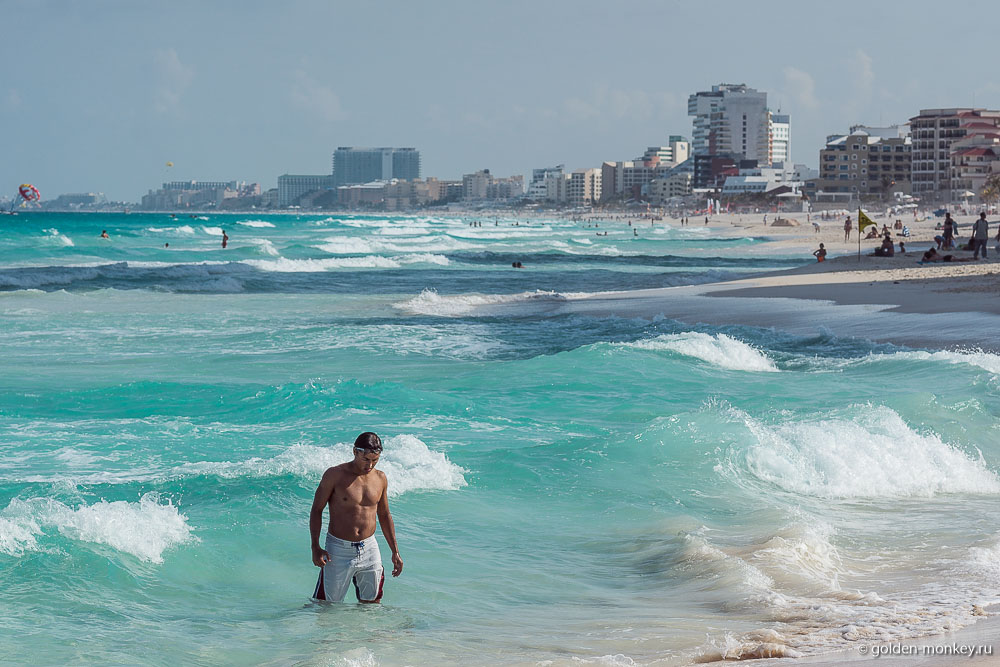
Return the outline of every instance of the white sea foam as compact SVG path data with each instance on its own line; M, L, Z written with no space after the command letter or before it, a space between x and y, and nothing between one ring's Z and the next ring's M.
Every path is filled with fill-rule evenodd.
M624 654L610 654L590 659L577 657L573 657L572 662L582 664L589 664L606 665L612 667L632 667L637 664L632 658ZM536 663L539 664L546 664L544 663Z
M41 534L41 529L36 521L28 517L7 518L0 514L0 553L12 556L20 556L29 551L34 551L38 549L36 535Z
M420 236L422 237L379 239L363 239L355 237L329 237L324 239L325 243L314 246L318 249L331 254L354 254L391 252L392 253L410 253L451 252L460 250L483 249L481 245L462 241L445 236L435 235Z
M794 658L803 657L802 653L788 646L788 640L781 634L773 630L759 630L753 632L737 635L728 632L724 634L721 640L714 642L697 657L696 663L775 658Z
M1000 479L982 460L942 441L935 433L917 433L893 410L886 406L852 406L849 414L825 418L787 421L776 424L767 424L737 410L732 411L736 419L743 421L754 438L741 463L730 460L728 465L747 470L753 477L795 494L827 498L864 498L931 497L943 493L1000 494Z
M970 573L979 577L986 582L995 582L1000 581L1000 536L995 536L984 546L971 547L965 559L960 563L959 570L965 573Z
M246 221L237 221L236 225L237 224L244 226L255 228L274 228L275 226L273 223L265 221L257 220L248 220Z
M748 344L724 334L713 335L697 332L687 332L679 334L666 334L650 339L623 344L627 347L651 350L664 350L696 358L722 368L734 370L768 372L779 371L773 361L764 353Z
M98 457L88 452L78 450L72 447L64 447L56 452L55 458L71 466L83 466L95 464L104 457Z
M55 244L64 247L73 247L75 244L69 237L59 232L59 230L54 228L50 228L44 230L47 235L46 239Z
M354 648L339 655L331 656L328 660L324 660L324 664L326 664L330 667L379 667L380 663L375 654L369 649L365 647Z
M903 359L940 362L952 364L967 364L978 367L991 373L1000 375L1000 355L975 349L949 351L945 350L932 352L922 351L903 351L885 355L872 355L864 361L879 361L885 359Z
M389 480L389 494L395 496L415 490L455 490L466 485L462 468L450 462L443 453L434 451L413 435L403 434L386 440L378 467L385 472ZM292 475L313 480L319 478L326 469L352 459L352 443L341 443L327 447L300 444L294 445L276 456L268 459L257 457L237 462L205 462L186 464L176 469L175 475L213 475L225 478L252 477L270 477L284 475Z
M189 267L193 268L192 274L203 274L205 270L198 270L198 267L204 267L223 266L229 264L229 262L218 260L178 263L155 261L133 261L123 263L130 268L143 268L147 269L160 268L170 268L178 271L182 271ZM101 265L104 266L112 266L110 265Z
M0 515L0 552L12 555L19 555L39 548L38 540L48 528L53 528L66 537L74 540L106 545L147 562L162 563L164 550L195 539L185 517L171 502L163 504L155 493L147 493L134 503L123 501L103 501L74 508L51 498L13 499Z
M196 230L190 226L186 225L175 227L168 227L164 228L158 227L149 227L144 230L155 233L164 233L181 234L192 235L196 233Z
M762 570L737 555L732 555L720 548L711 544L702 533L691 533L683 536L684 543L680 556L680 567L685 571L690 572L697 576L716 579L715 586L737 591L742 594L768 592L772 590L775 584L774 580Z
M378 251L373 243L365 239L354 237L332 237L325 240L328 242L314 247L330 254L370 254Z
M252 238L247 241L255 246L257 250L264 254L275 257L280 256L280 252L278 250L270 240L262 238Z
M854 576L829 539L832 529L810 517L806 523L795 523L774 534L748 544L714 545L707 536L720 534L706 529L685 536L679 567L714 596L720 596L726 609L745 615L762 616L782 627L780 633L770 627L737 635L726 633L703 647L698 662L766 657L789 657L844 648L859 640L893 641L954 630L974 620L972 604L982 586L949 588L945 595L926 592L904 593L885 598L875 592L841 587L840 578ZM859 554L860 562L871 561L864 552Z
M559 307L567 300L566 296L555 292L539 291L516 294L492 295L470 294L441 296L435 290L425 289L417 296L407 301L394 305L398 309L412 313L444 317L457 317L473 314L481 316L500 314L514 315L548 311Z
M506 344L491 335L487 327L457 323L444 326L398 325L369 325L338 332L323 341L323 349L360 349L383 355L388 351L401 355L411 354L458 359L481 359L507 348Z
M338 269L359 269L376 268L393 269L412 264L434 264L444 266L449 264L448 258L442 255L426 254L414 254L395 257L388 257L376 255L360 257L350 257L315 259L291 259L281 258L273 260L244 260L239 263L245 264L264 271L292 273L299 272L319 272Z
M223 232L223 229L219 227L214 227L202 226L201 228L203 232L209 235L216 236L221 236Z

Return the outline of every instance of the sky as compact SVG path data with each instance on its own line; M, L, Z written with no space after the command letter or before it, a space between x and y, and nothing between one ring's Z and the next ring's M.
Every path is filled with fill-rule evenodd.
M487 167L494 175L529 174L532 168L563 164L569 169L599 166L605 160L631 160L675 133L691 138L687 96L720 83L743 83L768 93L769 107L791 115L792 159L814 167L827 135L846 132L850 125L903 123L924 108L964 106L1000 108L1000 71L993 56L1000 3L988 1L745 2L545 0L482 2L371 0L240 0L0 0L7 21L0 47L0 115L5 136L0 145L0 194L13 194L21 182L33 182L47 199L70 192L103 192L109 199L134 202L166 180L241 180L275 188L279 174L328 174L336 146L413 146L422 153L422 175L450 179Z

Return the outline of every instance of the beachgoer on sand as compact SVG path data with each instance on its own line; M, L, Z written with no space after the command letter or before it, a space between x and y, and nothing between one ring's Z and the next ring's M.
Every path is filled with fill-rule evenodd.
M955 226L950 213L946 213L946 218L943 227L943 242L941 247L947 249L954 248L954 244Z
M890 236L885 236L880 247L875 249L871 256L890 257L894 257L894 245Z
M851 218L848 216L845 221L844 226L845 237L844 238L845 242L849 241L851 232L853 227L852 226Z
M981 212L979 219L974 223L972 237L972 242L974 254L974 258L978 260L981 249L983 258L987 259L987 245L989 237L988 224L985 212Z
M960 258L950 254L944 255L938 254L935 248L931 248L923 254L922 262L949 262L974 261L972 257Z
M353 460L327 469L316 491L309 516L312 556L312 563L321 569L313 597L320 600L342 601L353 584L358 601L364 603L379 603L383 592L384 574L379 547L375 537L376 520L392 553L393 577L399 576L403 568L403 562L399 555L392 516L389 510L386 475L375 468L382 452L382 443L377 433L365 432L354 441ZM324 548L319 545L324 512L328 506L331 514Z

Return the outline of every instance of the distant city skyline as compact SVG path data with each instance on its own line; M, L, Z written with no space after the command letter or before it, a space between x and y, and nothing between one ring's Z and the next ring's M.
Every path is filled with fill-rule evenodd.
M331 153L339 146L414 146L421 152L421 174L450 180L486 168L497 174L530 174L533 168L565 163L567 169L598 168L604 160L629 160L646 146L665 144L671 135L692 136L687 96L720 83L742 83L767 93L770 108L791 115L792 159L815 167L828 135L848 132L849 126L902 124L925 108L969 106L1000 108L1000 76L976 48L991 43L991 29L1000 10L991 5L952 3L946 12L928 2L840 3L835 8L770 2L726 5L710 12L697 2L629 2L619 5L558 0L539 4L519 0L493 5L447 2L419 6L393 1L378 4L293 1L281 6L256 2L142 4L116 0L37 2L9 0L6 14L29 17L29 28L9 31L0 48L10 66L0 78L0 117L6 130L0 169L0 193L10 197L21 182L34 182L46 196L75 192L103 192L109 199L133 201L165 181L241 180L275 188L279 174L329 174ZM940 48L942 40L957 40L963 48Z

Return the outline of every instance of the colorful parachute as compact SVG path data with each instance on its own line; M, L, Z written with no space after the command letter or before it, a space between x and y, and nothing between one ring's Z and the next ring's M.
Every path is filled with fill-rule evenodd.
M19 188L19 193L22 199L22 206L32 202L37 203L40 199L40 194L38 189L32 184L21 184Z

